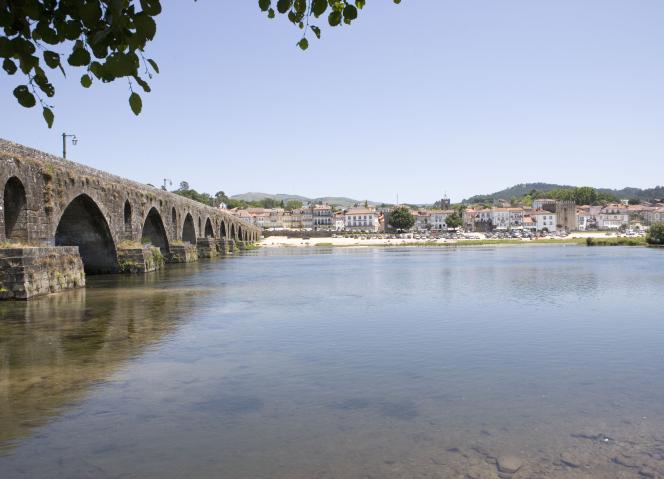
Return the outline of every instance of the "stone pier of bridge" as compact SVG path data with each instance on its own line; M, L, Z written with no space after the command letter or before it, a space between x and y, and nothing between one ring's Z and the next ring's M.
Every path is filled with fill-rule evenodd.
M149 185L142 184L20 145L0 139L0 299L27 299L34 296L85 285L85 274L148 273L161 268L169 262L189 262L204 258L215 258L231 254L260 239L260 229L237 218L224 210L211 207Z

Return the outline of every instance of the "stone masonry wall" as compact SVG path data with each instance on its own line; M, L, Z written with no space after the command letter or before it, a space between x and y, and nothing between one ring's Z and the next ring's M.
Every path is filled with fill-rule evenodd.
M6 248L0 249L0 299L27 299L37 296L85 286L85 275L83 265L77 247L24 247L20 248Z
M159 248L147 245L132 248L120 247L118 250L118 259L120 272L137 274L156 271L164 267L165 259Z

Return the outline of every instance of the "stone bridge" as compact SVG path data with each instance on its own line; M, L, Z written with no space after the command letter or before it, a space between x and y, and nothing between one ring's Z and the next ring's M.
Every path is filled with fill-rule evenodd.
M140 248L141 244L150 244L159 249L166 260L182 261L182 254L192 250L207 256L222 254L260 239L259 229L236 218L226 211L211 207L149 185L142 184L0 139L0 243L6 249L12 246L77 246L86 273L114 273L122 270L121 249Z

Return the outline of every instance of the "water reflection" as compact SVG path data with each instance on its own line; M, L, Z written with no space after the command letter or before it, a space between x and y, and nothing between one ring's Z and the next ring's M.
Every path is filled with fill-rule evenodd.
M108 378L126 361L162 339L176 328L185 312L189 310L196 296L188 289L157 289L150 287L156 280L156 275L137 278L110 278L93 281L93 287L45 297L27 302L0 303L0 443L10 444L46 421L64 407L81 400L95 383Z
M540 247L528 248L323 250L256 251L239 257L170 269L158 276L98 278L89 289L29 303L0 304L1 392L0 443L11 444L0 459L0 478L81 477L279 479L342 478L601 478L660 477L664 472L664 355L664 324L661 320L663 255L661 251L617 248Z

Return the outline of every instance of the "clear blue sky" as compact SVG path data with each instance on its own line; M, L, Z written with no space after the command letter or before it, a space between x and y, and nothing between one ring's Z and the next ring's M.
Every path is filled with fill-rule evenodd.
M61 131L76 132L81 142L70 150L72 159L143 182L160 183L163 177L186 181L201 191L296 193L310 196L341 195L362 199L393 201L397 192L403 202L432 202L446 192L456 201L473 194L491 192L519 182L538 181L609 187L646 187L664 183L664 2L660 0L405 0L397 6L386 0L371 0L353 27L337 29L324 28L322 41L313 40L307 53L294 47L300 33L284 19L270 21L260 14L256 1L168 1L159 20L157 38L148 52L161 66L161 74L152 81L153 93L144 96L144 112L137 118L129 111L125 81L82 90L73 71L69 81L56 81L56 122L52 131L45 127L39 111L17 107L11 92L17 79L0 74L0 136L59 155Z

